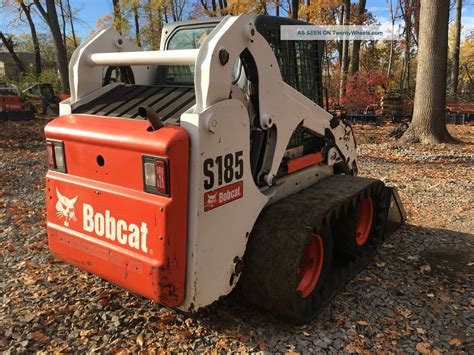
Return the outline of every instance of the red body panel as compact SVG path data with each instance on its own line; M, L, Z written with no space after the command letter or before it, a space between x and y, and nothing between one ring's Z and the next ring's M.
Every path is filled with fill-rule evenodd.
M179 306L183 302L185 277L189 142L187 132L181 127L167 126L157 131L147 131L149 125L147 121L76 115L58 117L45 127L46 139L61 140L64 145L67 174L49 170L46 180L47 208L47 227L50 250L57 257L131 291L171 307ZM169 175L170 197L144 192L142 158L143 154L167 158L169 163ZM104 166L99 166L99 154L103 157Z

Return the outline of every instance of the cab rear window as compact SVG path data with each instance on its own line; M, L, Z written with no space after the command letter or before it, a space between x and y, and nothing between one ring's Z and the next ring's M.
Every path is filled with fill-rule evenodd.
M197 28L184 28L177 31L171 38L168 43L167 50L192 49L198 49L207 36L211 33L215 26L215 25ZM187 83L192 84L194 81L194 75L195 65L174 65L172 66L167 66L164 72L164 81L168 83L180 83L184 84Z
M173 34L168 43L167 48L168 50L191 49L198 49L207 37L213 30L217 24L211 24L204 27L195 27L178 29L175 34ZM195 65L173 65L171 66L166 66L163 71L163 81L168 84L186 84L193 85L194 83ZM232 81L236 82L240 74L240 60L237 60L234 65L232 73Z

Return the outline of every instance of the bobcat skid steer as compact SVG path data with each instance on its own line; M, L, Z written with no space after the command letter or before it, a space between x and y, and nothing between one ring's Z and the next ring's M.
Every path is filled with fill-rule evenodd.
M143 51L111 29L98 32L74 52L70 65L71 98L60 103L60 116L46 126L49 171L46 178L48 238L51 252L59 258L133 292L170 307L193 311L210 304L237 288L249 302L286 320L300 324L311 320L345 283L366 265L386 236L404 221L403 208L396 192L378 180L356 177L357 163L355 140L350 126L321 109L321 44L313 41L280 41L280 25L303 23L283 18L241 15L203 21L185 22L164 26L160 51Z

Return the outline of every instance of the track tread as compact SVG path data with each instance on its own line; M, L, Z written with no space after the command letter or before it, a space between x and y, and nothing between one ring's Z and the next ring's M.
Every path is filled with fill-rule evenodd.
M250 236L244 260L244 271L240 280L241 293L249 302L274 314L278 317L296 323L306 323L316 316L333 297L342 288L362 269L369 263L382 239L384 219L388 207L379 202L375 210L373 232L375 236L361 255L352 260L340 258L335 255L323 281L321 288L314 297L300 298L296 303L294 294L288 290L296 291L298 280L294 273L290 272L293 266L296 268L302 253L302 240L309 242L313 232L323 231L330 235L335 225L340 225L340 220L356 207L361 198L369 195L376 196L383 202L384 184L378 180L347 175L334 175L308 188L265 208L260 215ZM331 237L333 243L337 242L337 238Z

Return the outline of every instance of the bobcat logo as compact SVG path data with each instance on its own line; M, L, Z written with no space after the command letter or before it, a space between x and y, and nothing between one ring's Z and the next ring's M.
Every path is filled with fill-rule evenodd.
M217 193L213 194L209 194L207 197L207 205L212 206L215 204L217 199L216 200L217 194Z
M69 226L69 221L77 221L77 219L74 210L74 205L78 197L78 195L72 199L70 199L62 195L56 187L56 191L58 199L56 206L57 213L56 214L58 218L64 218L64 226Z

